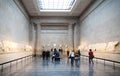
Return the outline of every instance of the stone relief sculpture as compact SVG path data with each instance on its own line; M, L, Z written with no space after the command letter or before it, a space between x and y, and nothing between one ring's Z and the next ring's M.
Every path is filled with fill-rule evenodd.
M108 51L106 52L114 52L115 50L115 45L118 44L118 41L113 41L115 42L108 42L106 50Z
M86 51L91 48L92 49L94 50L95 49L98 51L96 52L100 52L113 53L120 53L120 45L119 41L114 41L110 42L104 43L99 43L86 45L81 45L78 47L82 52L83 50Z
M98 52L105 52L107 44L108 43L96 43L98 44L93 44L89 45L89 48L94 49L92 50L97 49Z
M29 51L27 52L33 51L32 46L23 44L10 41L4 40L0 40L0 53L5 53L16 52L27 51L25 52Z
M64 53L67 53L68 50L70 52L71 51L66 43L64 50Z
M115 47L114 46L115 49L115 53L119 53L120 55L120 42L118 42L114 45Z
M0 52L4 52L4 45L2 39L0 42Z

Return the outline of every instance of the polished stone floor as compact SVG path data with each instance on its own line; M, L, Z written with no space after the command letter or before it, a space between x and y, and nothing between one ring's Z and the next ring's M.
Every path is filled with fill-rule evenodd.
M69 62L67 58L61 59L61 61L59 62L52 62L51 59L46 60L42 60L42 58L38 57L36 58L35 58L31 61L27 62L23 62L19 64L12 66L12 68L8 68L4 69L4 72L0 72L1 73L0 76L120 76L120 69L115 69L115 70L111 67L113 66L106 66L108 65L104 66L103 64L99 63L96 64L96 62L93 66L92 64L89 65L87 60L83 58L81 58L79 65L75 65L74 63L74 66L71 66L70 61Z

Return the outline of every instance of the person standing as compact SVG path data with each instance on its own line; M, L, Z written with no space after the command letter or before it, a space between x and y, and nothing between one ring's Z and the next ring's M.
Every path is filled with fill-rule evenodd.
M69 56L71 60L71 66L75 65L74 64L74 56L75 58L74 49L71 53L70 51L70 56Z
M94 56L92 49L89 49L88 56L89 54L89 63L90 65L92 61L92 64L94 64L93 60Z
M42 57L44 61L46 55L45 50L42 51Z
M63 52L62 48L59 48L59 52L62 53Z
M79 56L78 52L75 52L75 64L78 68L79 64Z
M69 57L69 50L67 50L67 57Z
M80 50L78 50L79 62L80 60L81 56L80 58L81 54Z
M52 54L52 61L55 60L55 55L57 51L57 49L55 47Z
M80 57L81 55L80 50L77 50L75 54L75 64L78 68L80 64Z
M50 56L50 51L48 49L46 52L46 60L48 60Z

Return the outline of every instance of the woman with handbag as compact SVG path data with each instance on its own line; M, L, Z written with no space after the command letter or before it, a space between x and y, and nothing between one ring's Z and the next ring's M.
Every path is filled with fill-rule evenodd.
M92 61L92 64L94 64L93 60L94 56L92 49L89 49L88 56L89 54L89 63L90 65Z

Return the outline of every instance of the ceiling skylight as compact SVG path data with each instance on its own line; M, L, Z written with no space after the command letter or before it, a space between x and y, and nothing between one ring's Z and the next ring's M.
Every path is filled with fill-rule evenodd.
M42 10L45 11L45 10L48 11L46 10L50 11L54 11L59 10L57 11L64 10L71 10L72 7L75 1L76 0L38 0L38 2L40 10L41 12Z

